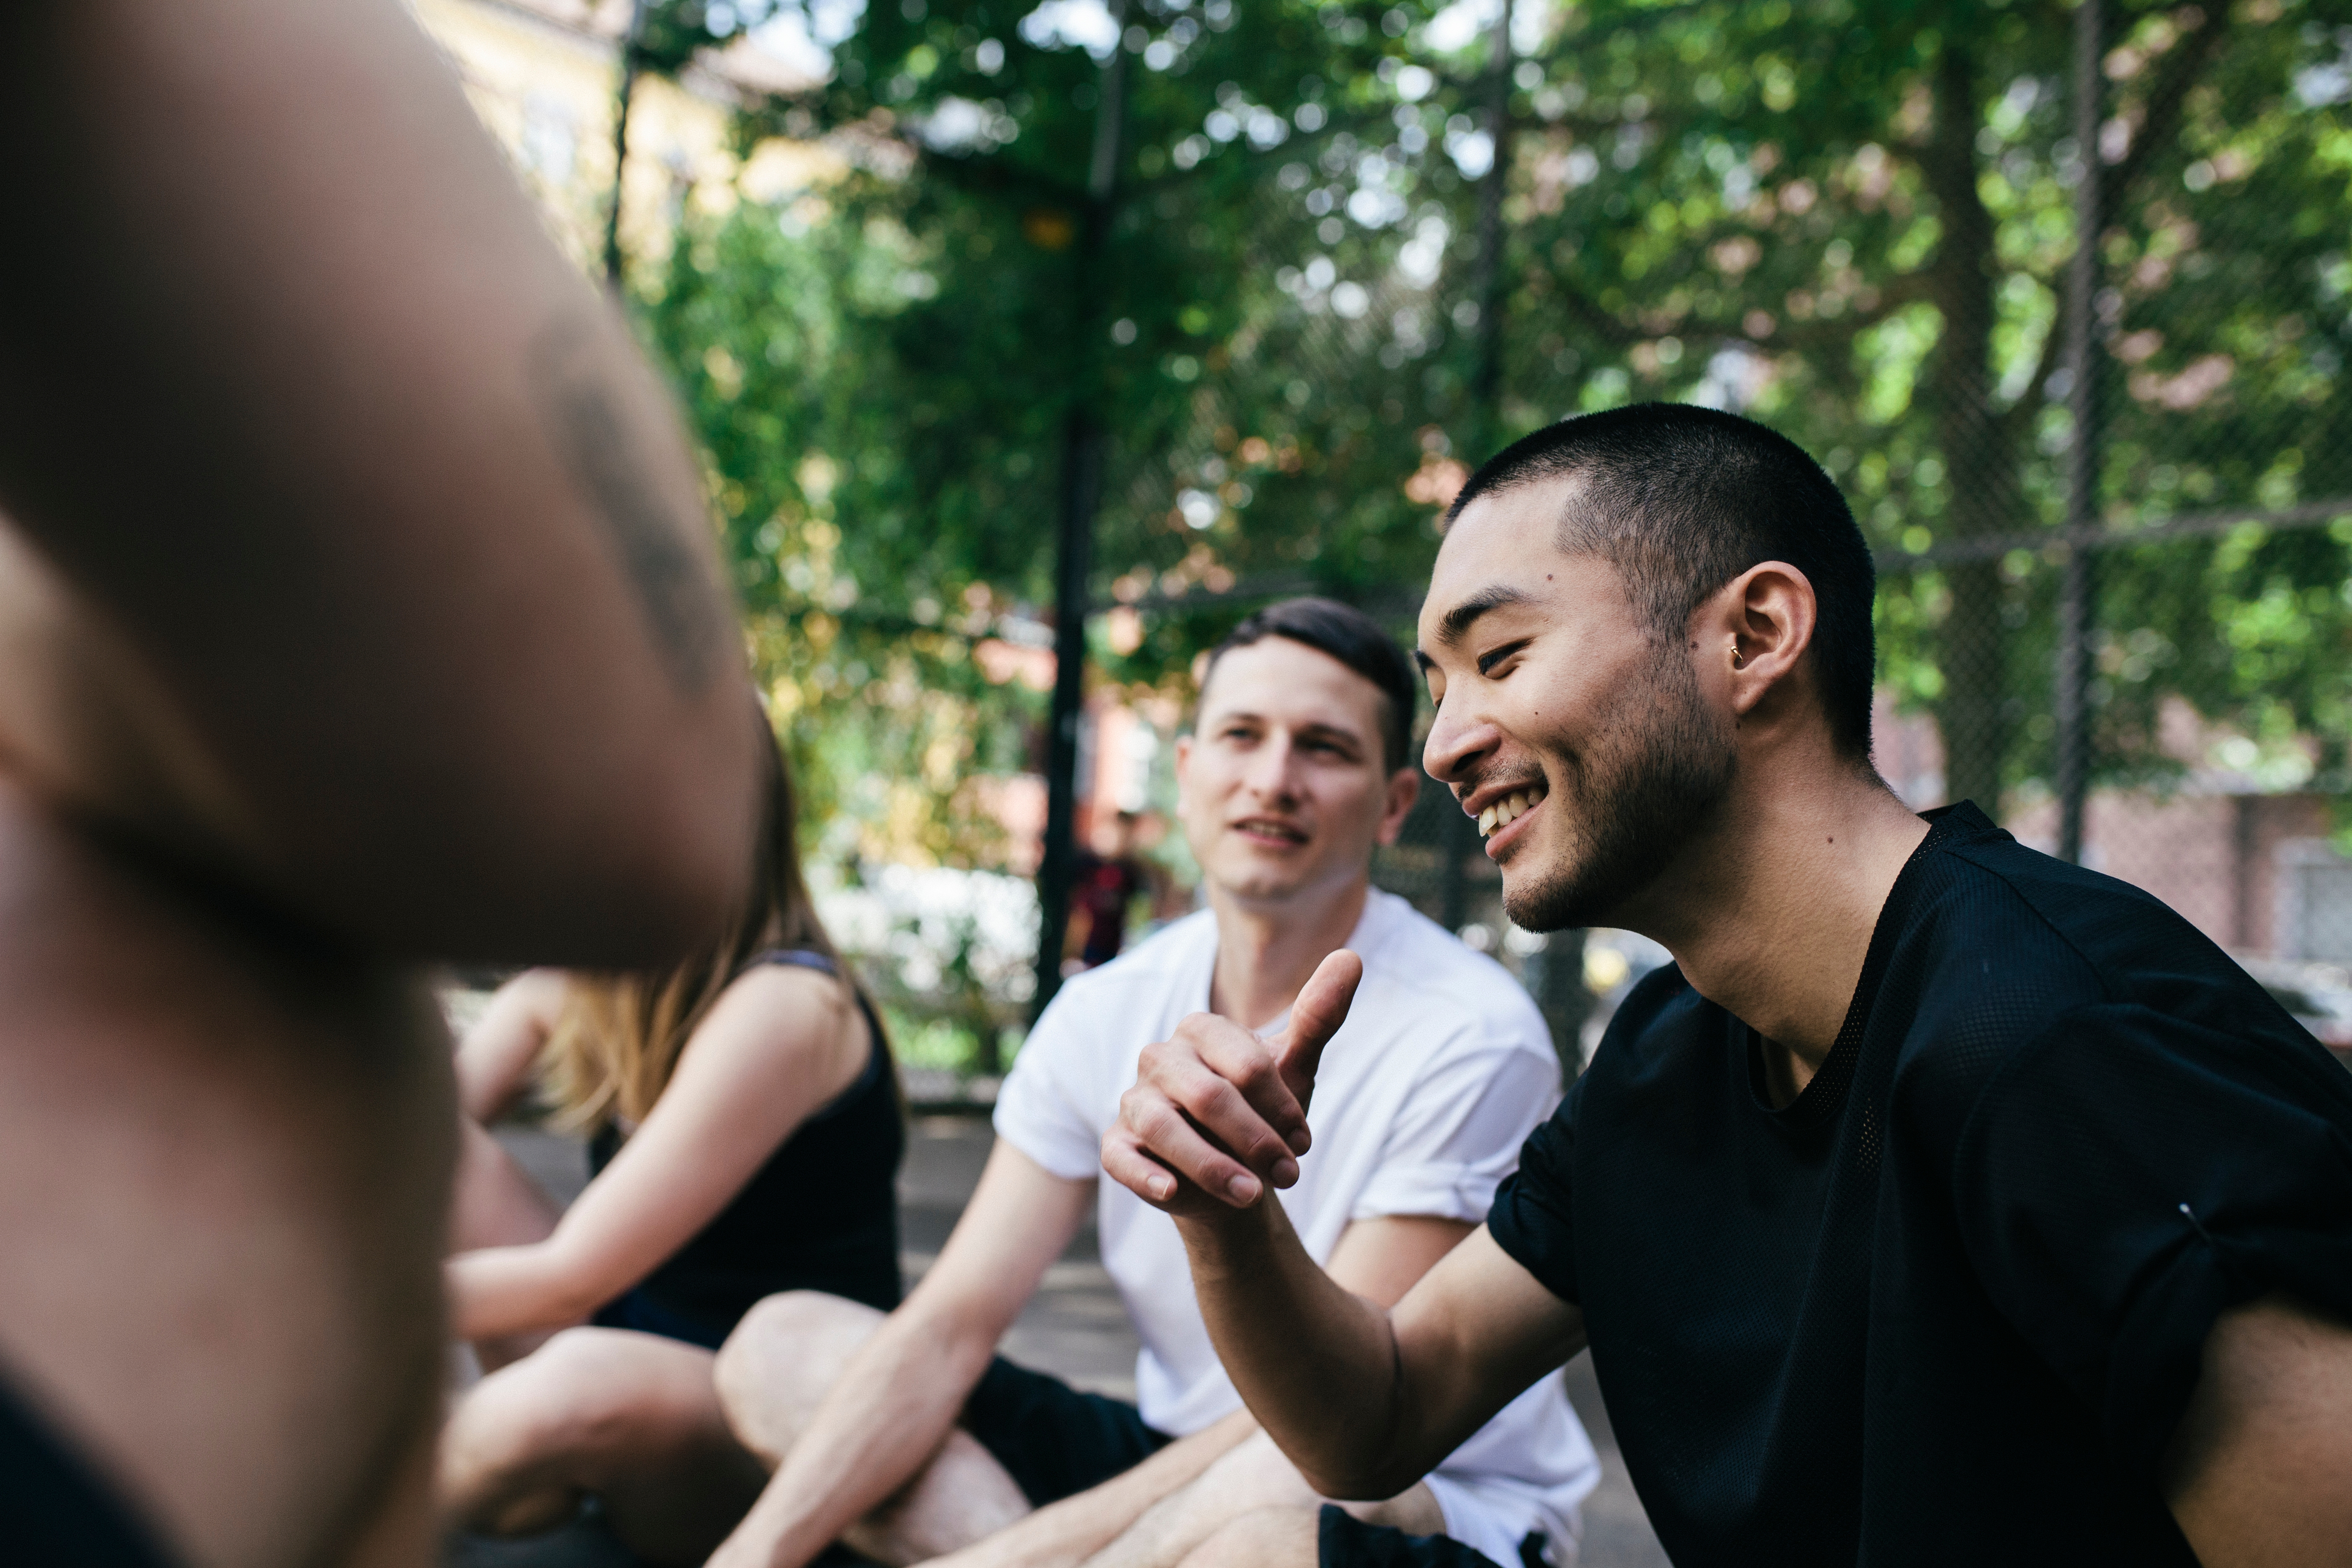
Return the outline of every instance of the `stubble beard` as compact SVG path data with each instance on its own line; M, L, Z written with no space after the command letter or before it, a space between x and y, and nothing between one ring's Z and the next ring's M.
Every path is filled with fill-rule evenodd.
M1563 783L1574 798L1567 826L1574 840L1554 864L1504 896L1505 910L1514 923L1534 932L1601 926L1656 879L1727 794L1737 765L1733 738L1699 698L1693 673L1678 644L1666 645L1653 679L1626 692L1614 722Z

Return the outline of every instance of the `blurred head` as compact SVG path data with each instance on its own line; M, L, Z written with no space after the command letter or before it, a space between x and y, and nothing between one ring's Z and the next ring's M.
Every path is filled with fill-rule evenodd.
M1091 824L1087 840L1089 850L1103 859L1118 859L1130 853L1136 846L1139 817L1138 813L1127 809L1096 816Z
M1297 599L1269 606L1247 617L1209 655L1192 732L1178 741L1179 810L1190 846L1213 890L1244 900L1276 901L1341 889L1367 876L1373 846L1394 841L1420 780L1407 755L1414 690L1411 666L1394 640L1360 612L1329 600Z
M641 1121L665 1089L684 1044L727 985L760 953L777 948L809 949L840 960L808 893L796 847L794 795L782 750L773 744L761 748L768 770L750 892L724 929L703 947L667 971L576 974L570 988L570 999L541 1059L543 1089L566 1125L587 1125L614 1115Z
M1833 483L1798 447L1756 423L1706 408L1652 404L1562 421L1512 446L1476 472L1454 501L1420 625L1420 657L1439 707L1424 761L1476 817L1505 878L1505 904L1514 921L1534 930L1600 923L1653 881L1685 842L1709 824L1738 770L1738 714L1718 673L1748 668L1740 627L1779 620L1772 658L1794 660L1777 684L1774 710L1841 764L1869 770L1874 573L1866 544Z

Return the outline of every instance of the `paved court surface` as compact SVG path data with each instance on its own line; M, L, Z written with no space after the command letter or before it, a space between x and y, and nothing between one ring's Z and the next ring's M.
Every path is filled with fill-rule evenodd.
M1090 1220L1010 1331L1002 1349L1011 1358L1097 1392L1132 1399L1136 1342L1116 1292L1099 1263ZM992 1141L986 1121L970 1115L916 1118L899 1182L902 1262L910 1284L930 1265L970 1196ZM1584 1505L1583 1568L1666 1568L1667 1562L1623 1473L1587 1358L1580 1355L1565 1372L1570 1395L1600 1450L1604 1472L1601 1488ZM591 1530L576 1529L531 1543L461 1542L447 1558L448 1568L631 1568L631 1559ZM568 1202L585 1178L579 1144L541 1133L506 1128L499 1136L551 1193Z

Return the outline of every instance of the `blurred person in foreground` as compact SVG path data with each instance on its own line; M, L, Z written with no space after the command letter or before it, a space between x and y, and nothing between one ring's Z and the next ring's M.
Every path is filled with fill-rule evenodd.
M667 971L618 974L530 970L503 986L457 1056L462 1139L448 1277L455 1335L472 1342L489 1375L458 1399L445 1430L438 1468L441 1507L451 1522L493 1534L528 1534L557 1526L593 1492L614 1534L643 1559L699 1564L751 1503L765 1476L730 1436L712 1390L712 1355L751 1305L780 1290L818 1289L887 1311L900 1298L895 1177L906 1143L902 1108L882 1022L845 970L809 898L794 842L794 804L782 752L772 746L765 807L752 860L751 897L719 935ZM593 1180L562 1215L483 1127L517 1099L535 1067L559 1125L588 1129Z
M1358 960L1335 953L1274 1042L1202 1016L1151 1050L1103 1153L1107 1171L1178 1218L1208 1324L1251 1409L1316 1487L1338 1499L1391 1495L1587 1342L1625 1460L1661 1541L1677 1564L2323 1564L2352 1557L2352 1080L2209 940L2138 889L2022 848L1969 803L1915 816L1870 767L1873 563L1834 484L1800 449L1759 425L1707 409L1648 405L1562 422L1496 456L1457 498L1421 618L1419 655L1438 710L1423 756L1486 834L1513 920L1533 930L1609 924L1654 936L1676 960L1638 984L1480 1229L1391 1307L1350 1294L1314 1267L1282 1205L1256 1200L1289 1179L1326 1037L1348 1016ZM1345 1512L1286 1510L1237 1520L1207 1555L1220 1564L1466 1563L1443 1542L1384 1555Z
M1181 823L1204 879L1209 906L1062 987L1023 1047L997 1101L997 1142L975 1194L937 1261L895 1314L808 1292L782 1296L755 1308L719 1355L719 1391L735 1432L776 1474L742 1527L711 1560L724 1568L800 1568L836 1541L893 1565L954 1552L957 1568L1173 1564L1239 1511L1280 1501L1311 1507L1316 1496L1241 1411L1194 1304L1175 1227L1121 1187L1098 1181L1098 1150L1145 1046L1203 1008L1244 1029L1280 1029L1300 985L1330 952L1354 942L1378 967L1356 1022L1332 1044L1324 1141L1300 1162L1286 1202L1315 1266L1374 1300L1391 1301L1475 1225L1522 1140L1557 1097L1559 1070L1539 1014L1506 972L1368 881L1373 846L1392 841L1417 792L1409 741L1415 685L1402 649L1360 611L1311 598L1276 604L1244 619L1208 661L1193 727L1176 752ZM1572 1551L1578 1502L1598 1478L1591 1447L1556 1380L1528 1393L1423 1478L1362 1511L1381 1529L1454 1530L1503 1554ZM1141 1338L1135 1405L1082 1392L995 1356L996 1345L1093 1209L1104 1262Z
M624 967L665 964L709 937L740 899L757 807L752 705L687 443L618 317L556 252L440 59L394 0L83 0L0 7L0 171L16 227L0 265L0 1555L13 1562L250 1567L424 1563L434 1550L430 1478L445 1348L441 1268L456 1131L449 1047L417 967L433 959Z

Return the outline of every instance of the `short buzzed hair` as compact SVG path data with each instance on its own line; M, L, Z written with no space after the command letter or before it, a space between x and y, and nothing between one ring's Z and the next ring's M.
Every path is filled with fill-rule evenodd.
M1582 476L1584 486L1559 520L1555 543L1566 553L1599 553L1618 569L1648 634L1658 643L1679 642L1696 606L1743 572L1765 561L1782 561L1802 572L1816 595L1818 619L1811 650L1833 742L1843 753L1866 763L1870 755L1874 662L1874 565L1850 507L1826 472L1795 443L1751 419L1696 405L1650 403L1570 418L1537 431L1490 459L1465 484L1445 516L1448 526L1478 497L1549 479Z
M1360 610L1334 599L1310 596L1283 600L1249 614L1210 651L1199 684L1204 692L1217 662L1228 652L1274 636L1294 641L1326 654L1371 683L1383 697L1381 733L1384 773L1406 765L1411 748L1411 727L1420 684L1412 661L1393 637Z

